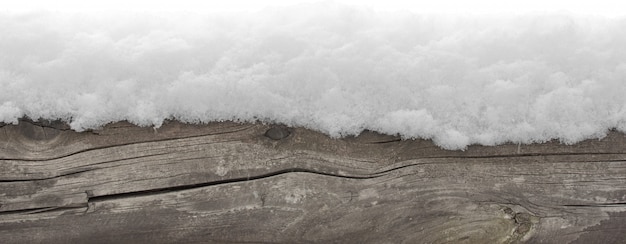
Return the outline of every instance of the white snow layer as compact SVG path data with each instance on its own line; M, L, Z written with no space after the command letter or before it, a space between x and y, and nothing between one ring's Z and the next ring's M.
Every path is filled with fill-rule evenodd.
M160 126L165 118L195 123L226 120L277 123L314 129L335 137L356 135L365 129L403 137L431 139L444 149L463 149L472 144L532 143L556 139L569 144L590 138L601 138L612 128L626 133L626 19L553 14L507 16L487 15L429 15L406 12L379 12L360 7L324 3L267 9L258 12L188 13L104 13L0 12L0 122L15 123L22 117L65 120L77 131L99 127L110 122L124 120L143 126Z

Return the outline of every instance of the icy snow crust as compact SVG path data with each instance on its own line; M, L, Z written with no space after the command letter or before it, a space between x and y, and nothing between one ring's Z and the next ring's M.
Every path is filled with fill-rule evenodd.
M612 128L626 133L626 19L547 14L512 16L428 15L405 12L379 12L365 8L325 3L270 9L252 13L54 13L48 12L0 13L0 122L15 123L21 117L67 120L76 131L99 127L110 122L124 120L143 126L160 126L165 118L194 123L226 120L277 123L314 129L335 137L355 135L366 129L388 134L398 134L404 138L430 139L445 149L463 149L471 144L495 145L507 142L528 143L558 139L565 143L573 143L590 138L601 138Z

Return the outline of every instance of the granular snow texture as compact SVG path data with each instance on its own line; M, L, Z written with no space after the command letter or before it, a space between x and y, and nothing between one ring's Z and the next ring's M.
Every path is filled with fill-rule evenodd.
M507 142L530 143L557 139L568 144L591 138L601 138L612 128L626 133L626 19L582 16L573 14L477 15L418 14L405 11L383 12L361 7L327 3L318 3L266 9L257 12L167 13L108 12L100 13L64 13L56 12L0 13L0 122L15 123L22 117L65 120L77 131L99 127L110 122L125 120L144 126L160 126L165 118L194 123L230 120L248 122L282 123L291 126L301 126L323 132L333 137L356 135L365 129L403 137L431 139L444 149L463 149L471 144L495 145Z

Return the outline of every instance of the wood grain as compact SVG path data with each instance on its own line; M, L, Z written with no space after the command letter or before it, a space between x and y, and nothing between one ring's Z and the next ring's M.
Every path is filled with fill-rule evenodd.
M396 137L366 131L357 137L334 139L308 129L258 124L241 124L227 122L193 125L170 121L158 129L138 127L125 122L112 123L98 130L76 133L60 122L22 120L18 125L0 125L0 239L2 243L350 243L622 243L626 235L626 135L614 132L601 140L590 140L574 145L565 145L555 142L529 145L473 146L464 151L445 151L426 140L400 140Z

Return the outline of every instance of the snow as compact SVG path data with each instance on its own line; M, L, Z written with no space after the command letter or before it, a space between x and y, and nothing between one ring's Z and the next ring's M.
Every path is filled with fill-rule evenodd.
M365 130L398 135L406 139L420 138L431 139L443 149L463 149L472 144L533 143L556 139L569 144L592 138L602 138L611 128L626 133L626 18L560 13L543 13L510 15L428 14L405 11L379 11L363 7L324 2L271 8L250 12L75 12L33 11L0 13L0 122L15 123L22 117L65 120L76 131L97 128L114 121L127 120L138 125L159 127L166 118L195 123L230 120L244 122L278 123L309 128L337 137L356 135Z

